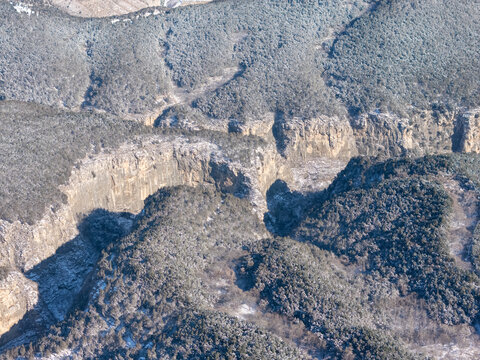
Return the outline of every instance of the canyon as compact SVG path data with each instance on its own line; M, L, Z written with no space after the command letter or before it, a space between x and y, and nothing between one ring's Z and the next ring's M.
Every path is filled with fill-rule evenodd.
M36 266L53 255L62 246L79 235L78 227L83 218L99 208L113 213L126 213L137 214L143 207L144 200L162 187L181 185L196 186L202 184L249 199L260 219L267 210L266 193L272 184L280 179L286 182L292 191L303 193L318 191L326 187L351 157L359 155L392 156L408 153L419 155L431 153L477 152L480 148L478 110L435 116L430 113L423 113L414 118L400 121L388 114L371 113L358 118L353 125L337 118L322 118L303 121L272 116L270 121L245 123L229 136L260 136L264 144L253 151L247 162L233 161L212 142L187 136L151 135L136 143L127 143L112 151L87 156L73 171L67 184L61 185L61 190L66 196L66 202L58 209L49 209L41 220L32 225L0 220L1 261L0 266L7 271L0 281L1 298L0 303L0 333L5 333L38 303L38 290L34 281L24 276Z
M210 346L189 344L212 335L217 346L218 329L238 340L238 331L250 334L265 330L271 342L286 340L285 355L291 346L307 357L340 356L348 358L400 358L409 351L446 359L479 357L477 302L480 275L479 186L480 122L478 60L478 4L466 1L334 1L76 0L8 1L0 1L0 86L0 216L0 359L17 351L52 358L76 358L79 332L97 342L80 350L82 355L105 348L121 353L162 357L186 350L205 357ZM70 341L68 349L55 347L59 338ZM83 327L85 320L96 318L97 328ZM170 346L174 338L188 345ZM55 354L43 353L47 342ZM78 324L78 334L67 335Z

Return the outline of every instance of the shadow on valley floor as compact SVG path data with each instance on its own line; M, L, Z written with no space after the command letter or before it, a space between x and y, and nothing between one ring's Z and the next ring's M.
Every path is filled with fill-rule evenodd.
M292 191L289 187L287 183L282 180L277 180L271 185L266 194L268 212L264 214L264 222L267 228L273 235L282 236L290 236L300 223L305 215L305 211L315 202L320 201L325 191L306 193L301 193L297 191Z
M89 279L92 275L97 261L103 249L110 243L129 233L134 223L135 215L128 213L114 213L101 209L95 209L78 224L79 234L74 238L60 247L55 254L40 263L32 269L25 273L26 277L38 283L39 300L33 309L26 313L22 319L0 338L0 353L11 347L32 341L47 330L51 325L63 320L68 313L74 309L85 306L92 285Z

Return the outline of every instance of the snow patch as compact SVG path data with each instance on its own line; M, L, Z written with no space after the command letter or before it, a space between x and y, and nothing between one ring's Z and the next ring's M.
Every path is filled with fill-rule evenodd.
M68 358L72 356L72 351L71 349L67 349L55 354L53 354L48 357L47 357L43 359L50 360L57 360Z
M228 287L229 285L227 280L222 278L223 279L219 279L221 280L215 282L215 285L218 287Z
M215 282L216 292L217 294L222 295L227 293L227 290L229 287L228 281L225 279L220 279L220 280Z
M21 3L19 3L13 6L15 10L19 13L25 13L29 16L36 13L33 10L26 5Z
M246 317L250 315L252 315L256 313L256 310L254 306L251 306L247 304L243 304L238 307L238 308L235 316L240 319L246 320L245 319Z

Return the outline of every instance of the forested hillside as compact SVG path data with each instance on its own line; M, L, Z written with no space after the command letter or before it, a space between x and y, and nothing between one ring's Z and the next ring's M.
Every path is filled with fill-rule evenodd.
M0 325L0 359L436 359L480 359L480 0L219 0L172 8L177 2L170 1L145 9L146 1L128 1L138 12L112 12L112 3L93 0L83 3L96 17L71 16L80 2L0 0Z

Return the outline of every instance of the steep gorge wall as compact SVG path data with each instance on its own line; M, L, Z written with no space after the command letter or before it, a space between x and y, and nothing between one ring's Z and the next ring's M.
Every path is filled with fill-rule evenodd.
M33 225L0 221L0 267L7 269L7 275L0 279L0 334L4 333L35 305L38 299L37 284L22 275L44 260L53 255L58 248L78 235L77 225L85 215L98 208L114 212L124 212L137 213L143 208L144 199L165 186L209 184L223 191L250 198L260 215L264 213L266 207L264 197L266 190L278 175L275 152L267 150L253 159L251 167L247 168L232 162L222 154L216 145L205 141L191 141L183 137L169 138L154 136L140 144L127 144L109 154L105 152L85 159L79 168L74 169L67 185L62 186L62 190L66 195L68 201L58 210L54 211L50 208L40 221Z
M464 112L459 115L457 121L455 125L454 146L453 150L461 152L469 152L480 153L480 108L476 108Z
M152 137L141 144L128 144L111 153L103 153L84 160L81 167L73 171L68 185L61 187L67 198L66 205L56 212L49 210L43 219L34 225L30 226L16 222L12 224L0 220L0 239L5 245L0 248L0 265L12 265L26 271L53 253L61 244L75 236L77 230L75 225L82 216L97 208L118 212L124 211L136 213L143 207L143 200L161 187L177 185L195 185L209 183L229 192L248 196L259 210L265 210L264 196L269 186L278 178L292 181L292 168L311 159L326 159L347 161L354 155L377 155L394 156L409 152L419 155L429 153L444 153L452 151L475 152L480 151L480 110L473 110L458 114L435 115L431 113L423 113L412 119L400 119L388 114L369 114L356 119L353 123L335 118L321 118L304 121L297 119L276 119L269 123L270 131L256 123L243 125L238 132L263 136L269 144L258 150L248 166L232 163L215 144L204 141L191 142L185 138Z
M402 118L394 114L378 113L374 112L361 115L350 120L344 119L323 117L312 119L286 119L280 116L274 122L272 130L279 151L285 158L303 160L322 157L347 160L356 155L376 156L380 155L389 157L403 155L408 153L416 155L456 152L480 152L480 109L461 110L441 113L434 111L423 111L415 114L408 118Z
M10 271L0 278L0 335L6 332L24 316L26 312L34 307L38 300L38 286L34 281L27 279L20 271Z
M48 256L52 255L59 246L77 234L76 224L79 220L93 210L99 208L114 212L126 211L136 213L142 209L144 199L160 188L167 186L209 184L230 192L240 191L241 187L247 185L237 181L244 181L239 170L227 162L215 145L205 142L190 143L185 139L176 139L152 138L140 144L128 144L111 153L103 153L84 160L80 168L74 170L70 178L69 184L61 187L67 198L66 204L56 211L49 210L42 220L32 226L18 222L10 223L2 220L1 237L3 243L1 260L26 271ZM223 171L213 171L216 167L224 165Z

